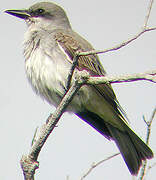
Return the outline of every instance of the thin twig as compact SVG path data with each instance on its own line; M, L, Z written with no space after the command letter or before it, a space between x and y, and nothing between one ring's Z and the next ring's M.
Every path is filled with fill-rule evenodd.
M117 156L121 153L117 153L115 154L110 156L98 162L93 164L88 170L80 179L81 180L82 180L90 174L92 170L104 162L109 160L115 157L116 156Z
M118 45L114 46L114 47L103 50L94 50L83 52L77 52L74 58L73 57L73 62L71 68L69 72L67 83L67 90L69 89L71 82L72 77L74 72L74 70L77 64L79 56L86 56L96 54L105 53L117 50L123 47L124 47L130 43L138 38L143 34L146 32L156 30L156 27L151 28L147 28L147 24L150 16L151 10L154 0L151 0L149 6L147 16L146 14L144 25L142 31L137 34L133 37L129 39L128 40L123 42Z
M153 111L152 115L149 121L146 122L148 130L147 128L146 144L148 145L149 144L149 140L151 133L151 126L156 113L156 107Z
M148 8L148 12L146 16L145 15L145 19L143 28L146 29L147 27L148 22L151 12L152 7L154 2L154 0L150 0L149 7Z
M156 30L156 27L147 28L147 24L150 16L151 10L154 0L151 0L148 8L148 12L145 18L145 20L143 28L140 32L133 37L123 42L118 45L114 46L114 47L103 50L94 50L83 52L77 52L74 58L73 57L73 62L71 68L69 72L67 83L67 90L69 89L71 82L72 77L74 72L74 70L77 64L79 56L86 56L90 55L97 54L105 53L118 50L123 47L124 47L138 38L143 34L146 32Z
M146 140L146 144L149 145L149 141L151 133L151 128L153 120L156 114L156 108L155 108L152 113L151 117L149 121L146 120L144 116L143 115L143 119L147 126L147 131ZM141 172L139 179L139 180L143 180L143 179L145 175L147 165L147 161L146 159L143 163L143 165L140 172Z
M156 108L155 108L152 114L151 118L149 122L148 123L143 115L143 119L147 126L147 130L146 141L147 146L149 144L149 140L151 132L151 125L154 118L156 112ZM151 12L152 7L154 2L154 0L150 0L148 9L147 14L145 18L145 20L144 24L143 29L146 29L147 27L148 22ZM147 164L147 160L146 159L143 163L143 165L140 171L141 172L140 177L140 178L138 179L143 180L143 177L144 179Z
M122 43L115 46L114 47L103 50L93 50L84 52L80 52L79 55L80 56L86 56L96 54L106 53L109 52L121 49L123 47L124 47L138 38L143 34L146 32L147 32L151 31L156 30L156 27L152 27L154 28L149 28L141 30L141 32L140 32L133 37L129 39L126 41L122 42Z

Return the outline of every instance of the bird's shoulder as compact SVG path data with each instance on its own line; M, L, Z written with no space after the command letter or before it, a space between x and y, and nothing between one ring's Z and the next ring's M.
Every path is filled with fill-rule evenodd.
M78 51L81 52L89 51L94 49L89 42L85 40L85 39L75 32L71 30L72 31L65 31L59 30L54 34L54 38L57 43L61 46L68 55L72 61ZM94 55L82 56L79 57L78 62L78 67L81 69L86 69L92 75L105 75L105 71L102 66L100 62L99 58L95 53Z
M63 32L59 31L55 33L54 37L55 41L56 41L61 44L61 45L65 47L65 46L67 47L71 46L69 47L76 51L82 49L82 44L79 43L75 38L75 36L73 36L70 34L66 32Z

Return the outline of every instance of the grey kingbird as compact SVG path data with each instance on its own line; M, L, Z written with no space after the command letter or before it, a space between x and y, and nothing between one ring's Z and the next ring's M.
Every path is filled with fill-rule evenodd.
M28 30L25 35L24 40L24 52L26 72L28 78L34 90L51 104L57 107L66 91L68 75L74 58L77 51L86 51L93 50L93 47L83 38L75 32L72 28L64 10L59 6L50 2L39 2L27 9L23 10L6 10L7 13L25 20L25 21L28 26ZM143 160L149 159L153 157L153 154L151 150L130 128L126 120L124 112L118 102L110 84L102 84L98 85L86 85L82 86L69 105L66 111L70 111L74 113L89 124L109 140L114 140L120 151L131 174L136 175L138 172ZM72 80L76 76L75 73L79 71L86 70L92 76L105 76L106 73L101 64L97 55L91 55L87 56L80 56Z

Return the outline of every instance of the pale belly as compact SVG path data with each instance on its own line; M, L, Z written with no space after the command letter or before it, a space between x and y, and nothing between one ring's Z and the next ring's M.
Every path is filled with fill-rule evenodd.
M49 56L44 53L38 48L32 53L31 57L27 60L25 64L26 68L26 73L30 83L37 94L38 94L45 99L51 104L57 107L65 93L65 91L67 80L68 75L71 64L67 60L63 61L61 56L57 54L53 53L53 58ZM85 86L81 88L81 89L74 98L70 105L67 109L70 111L76 112L81 110L90 98L89 95L88 87Z

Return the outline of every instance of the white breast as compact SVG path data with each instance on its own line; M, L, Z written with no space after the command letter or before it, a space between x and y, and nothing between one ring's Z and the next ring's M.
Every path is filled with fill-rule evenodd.
M66 81L69 67L67 68L66 64L62 62L61 58L59 61L59 57L58 54L52 53L54 57L51 57L44 53L42 49L39 46L38 48L34 50L31 54L31 55L28 60L27 58L25 65L26 65L26 71L28 78L31 83L37 94L39 94L52 104L56 105L55 106L59 104L60 100L60 98L64 95L65 91Z
M56 107L57 107L61 100L65 92L66 83L69 72L70 67L68 63L70 63L64 59L64 62L61 56L59 60L59 58L58 54L52 53L54 59L53 59L47 55L39 48L37 48L31 55L29 59L27 59L25 64L26 68L26 73L29 80L35 92L45 99L51 104L52 104ZM74 112L78 111L87 103L90 98L90 94L89 89L85 86L83 86L76 95L68 108L69 111L73 111Z

